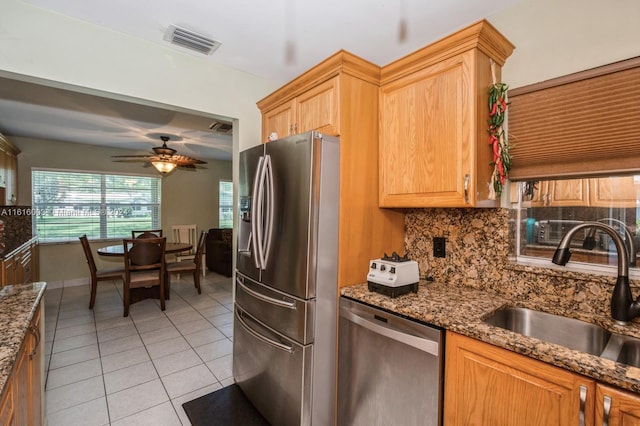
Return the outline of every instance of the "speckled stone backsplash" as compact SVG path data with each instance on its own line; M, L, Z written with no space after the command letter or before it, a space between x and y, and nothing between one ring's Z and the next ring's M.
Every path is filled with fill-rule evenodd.
M533 308L552 305L558 307L558 314L568 310L605 315L609 315L611 293L615 282L615 277L611 277L562 271L518 265L509 260L509 209L412 209L407 211L405 222L405 247L410 258L418 262L421 276L432 277L435 281L457 286L463 286L486 290L492 290L512 300L525 301L527 306ZM446 237L446 258L433 257L433 237ZM632 282L634 296L640 294L636 282Z
M0 206L0 219L3 223L3 230L0 242L0 257L9 253L27 241L32 238L32 211L31 206Z

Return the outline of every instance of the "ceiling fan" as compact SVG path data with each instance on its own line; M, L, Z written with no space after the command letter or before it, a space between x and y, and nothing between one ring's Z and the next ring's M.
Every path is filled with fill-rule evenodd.
M154 155L127 155L111 156L118 159L113 161L124 162L144 162L149 163L155 167L157 171L163 174L169 173L176 168L195 169L197 164L206 164L206 162L201 160L182 155L177 155L176 150L168 147L166 143L170 140L170 136L159 136L163 142L162 146L152 148Z

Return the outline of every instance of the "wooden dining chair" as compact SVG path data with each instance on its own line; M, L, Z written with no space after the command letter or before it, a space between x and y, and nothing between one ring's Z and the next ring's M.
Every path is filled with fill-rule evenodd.
M134 303L146 297L151 296L151 291L152 287L158 287L161 310L165 311L165 257L166 237L159 238L143 238L123 239L124 257L124 277L123 292L124 316L128 317L130 304ZM132 290L140 289L136 298L132 301Z
M201 270L203 267L203 257L207 231L202 231L199 238L195 255L191 261L180 261L167 263L166 268L166 275L165 279L168 291L170 291L170 275L174 273L178 274L181 273L192 273L194 281L194 284L199 294L201 294L200 277Z
M175 225L171 226L172 240L173 242L182 243L187 243L192 245L192 248L188 251L179 253L175 255L175 260L179 262L188 260L192 261L195 257L197 249L197 232L195 223L188 225ZM203 266L202 273L204 279L206 271ZM178 274L178 279L180 278L180 274Z
M156 230L132 230L132 238L154 238L163 237L163 233L161 228Z
M93 309L95 302L98 282L103 281L124 280L124 270L123 266L98 270L96 266L88 239L86 234L79 237L86 259L90 272L90 283L91 287L90 291L91 293L90 298L89 309Z

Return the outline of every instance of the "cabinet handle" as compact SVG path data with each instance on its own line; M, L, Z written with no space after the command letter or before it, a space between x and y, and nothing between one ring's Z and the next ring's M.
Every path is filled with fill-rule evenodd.
M36 340L36 342L29 355L29 359L32 360L35 355L39 346L41 338L40 332L38 328L31 326L27 329L31 332Z
M609 419L611 407L612 400L610 396L605 395L603 399L603 413L602 426L609 426Z
M470 175L468 174L465 175L464 188L464 193L465 203L469 204L469 194L468 194Z
M587 387L584 385L580 385L580 401L579 422L579 426L585 426L585 411L587 395Z

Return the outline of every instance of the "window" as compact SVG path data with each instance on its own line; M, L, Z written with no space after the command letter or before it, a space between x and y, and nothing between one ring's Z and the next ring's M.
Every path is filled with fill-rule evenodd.
M620 235L630 256L630 267L636 267L636 260L640 247L640 176L627 175L593 178L585 178L521 182L511 187L511 198L516 227L514 247L519 262L525 263L539 259L550 261L561 238L574 226L585 221L594 221L609 225ZM612 238L604 232L586 230L577 233L573 238L571 264L577 269L583 268L592 269L593 265L617 265L617 253Z
M219 228L233 228L233 183L230 181L219 181Z
M91 239L110 239L130 237L132 229L156 229L160 227L161 178L131 175L116 175L104 173L32 169L32 201L34 230L39 236L41 242L77 241L78 237L85 234Z

